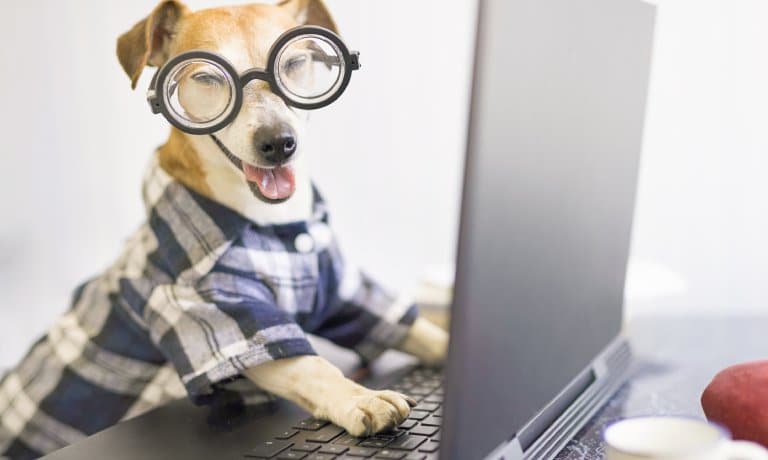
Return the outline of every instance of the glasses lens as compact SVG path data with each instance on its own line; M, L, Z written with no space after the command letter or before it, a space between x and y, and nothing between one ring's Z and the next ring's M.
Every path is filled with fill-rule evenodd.
M319 35L301 35L290 41L284 46L278 55L275 72L277 82L287 97L301 103L317 103L329 99L340 89L345 71L345 63L342 54L337 45L332 42L327 38Z
M227 116L234 106L234 84L231 77L218 63L202 59L191 59L178 64L170 71L165 81L165 90L166 103L175 118L182 123L191 127L200 128L214 125Z

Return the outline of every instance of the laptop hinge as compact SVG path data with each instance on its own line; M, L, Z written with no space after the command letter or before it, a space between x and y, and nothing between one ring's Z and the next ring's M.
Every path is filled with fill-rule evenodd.
M516 437L511 440L504 442L487 456L486 455L485 460L523 460L524 456L523 450L518 439Z

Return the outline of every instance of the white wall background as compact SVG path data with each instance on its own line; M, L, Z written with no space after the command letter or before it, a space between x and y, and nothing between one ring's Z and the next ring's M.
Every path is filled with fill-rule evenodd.
M632 255L627 294L631 312L654 311L672 313L692 311L699 312L738 313L768 312L768 124L768 3L763 0L658 0L657 33Z
M0 19L0 256L0 366L10 365L67 304L73 286L112 262L123 240L142 220L139 186L143 168L154 147L163 142L168 127L162 119L149 113L142 97L151 71L146 73L136 92L131 92L114 55L115 38L150 11L156 1L107 2L92 0L5 2ZM768 210L764 200L768 197L768 99L766 49L768 42L768 4L763 0L658 0L657 43L628 289L628 305L632 312L739 312L768 311L765 287L768 271ZM372 272L394 287L409 287L431 265L449 263L453 258L474 19L474 1L404 0L329 0L347 42L362 52L363 70L355 75L346 95L336 104L313 115L309 143L317 180L332 205L335 225L349 251ZM231 2L219 0L189 0L193 8Z

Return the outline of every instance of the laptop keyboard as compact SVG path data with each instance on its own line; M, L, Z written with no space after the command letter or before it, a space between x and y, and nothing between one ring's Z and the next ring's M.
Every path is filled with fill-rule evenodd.
M264 459L291 460L359 460L366 459L385 460L432 460L437 458L439 448L443 398L442 379L441 371L428 368L416 367L388 389L406 394L419 402L413 409L409 418L393 430L365 438L359 438L349 435L345 430L326 421L310 418L300 421L276 436L247 452L245 457Z

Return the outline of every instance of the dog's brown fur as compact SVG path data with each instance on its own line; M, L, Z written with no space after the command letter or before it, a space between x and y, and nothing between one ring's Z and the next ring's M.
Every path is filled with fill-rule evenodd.
M157 153L160 166L170 175L188 187L205 196L211 196L211 188L205 180L205 172L203 168L203 164L198 153L186 138L182 132L173 128L166 143L158 149Z

